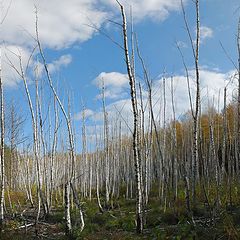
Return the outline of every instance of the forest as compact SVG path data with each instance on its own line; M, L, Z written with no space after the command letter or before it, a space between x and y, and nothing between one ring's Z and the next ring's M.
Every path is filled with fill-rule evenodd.
M92 135L88 134L88 110L83 101L80 117L80 134L76 134L76 127L72 105L71 89L59 90L58 80L52 73L41 39L41 16L35 6L34 32L33 39L35 44L26 62L19 52L7 51L12 57L5 56L8 65L15 73L23 85L23 94L28 113L22 114L20 105L5 99L4 69L0 66L0 215L0 239L118 239L214 239L240 239L240 42L240 17L237 26L234 38L237 59L231 56L225 46L221 44L221 51L234 70L228 76L221 94L203 101L201 78L201 44L201 0L195 0L190 2L194 10L194 25L196 30L192 32L184 0L180 1L180 12L185 33L188 39L189 48L193 69L188 66L181 44L176 44L177 54L181 60L188 101L187 111L180 116L176 108L179 100L175 93L176 75L163 72L158 88L150 75L148 67L143 56L133 21L134 15L121 1L115 0L114 4L119 16L116 21L110 22L118 27L121 43L117 42L101 28L93 23L88 26L100 35L102 39L120 49L125 70L128 84L127 91L131 110L127 119L117 107L114 114L108 112L107 99L108 89L103 77L101 81L99 99L101 110L102 127L92 125ZM7 19L7 13L2 17L1 24ZM234 84L234 92L229 88L230 84ZM76 149L79 143L82 150Z

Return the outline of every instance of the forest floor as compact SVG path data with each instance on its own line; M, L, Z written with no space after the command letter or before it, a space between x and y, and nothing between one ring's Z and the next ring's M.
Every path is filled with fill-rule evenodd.
M128 240L153 239L162 239L189 240L193 239L206 240L223 240L240 239L240 206L236 204L235 205L223 207L216 209L215 204L209 205L198 205L192 213L193 218L189 216L185 208L185 204L184 199L175 201L175 204L170 204L164 209L160 205L158 198L150 198L148 206L145 215L145 228L143 234L139 235L135 234L135 200L116 200L109 210L102 213L100 213L95 199L82 203L85 219L85 229L81 234L78 229L78 218L77 211L72 211L73 224L74 228L74 239L95 240L119 240L124 239ZM67 238L64 235L64 209L61 207L53 209L52 214L46 219L40 218L38 228L38 237L36 237L34 222L35 210L26 205L24 209L23 205L20 211L13 216L7 215L5 227L0 236L0 240L11 240L50 239L63 240Z

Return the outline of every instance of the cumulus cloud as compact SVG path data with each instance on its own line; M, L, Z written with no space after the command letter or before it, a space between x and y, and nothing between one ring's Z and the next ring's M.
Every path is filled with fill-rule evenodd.
M209 39L207 38L212 38L213 36L213 30L210 28L206 26L201 26L200 29L200 39L201 43L205 41L203 40Z
M228 97L228 101L230 101L232 97L232 92L236 86L236 82L232 81L229 85L228 83L234 74L235 72L231 71L224 73L220 72L216 70L211 70L202 68L200 71L200 79L201 87L200 85L201 97L201 105L203 109L207 107L209 102L217 108L218 103L221 110L223 107L223 91L224 87L228 84ZM184 113L190 109L189 96L188 94L187 81L185 76L178 75L174 77L174 91L176 108L176 112L178 116ZM171 119L171 106L172 108L171 101L171 79L167 77L166 82L166 92L168 115ZM190 83L190 88L191 94L193 101L195 98L196 85L195 78L195 71L190 69L189 73ZM162 80L158 80L159 84L163 81Z
M44 47L55 49L59 49L68 47L75 43L81 43L88 40L93 37L96 32L94 28L88 26L93 25L98 28L102 27L106 20L113 17L119 16L119 9L115 1L109 0L71 0L71 4L66 0L50 0L52 1L43 0L39 1L35 0L27 0L15 1L7 0L3 4L3 13L7 13L6 17L1 27L1 32L0 41L9 46L20 49L24 60L31 50L34 44L35 32L35 6L37 7L38 15L38 23L40 39ZM178 0L142 0L136 1L132 0L128 1L124 0L122 2L126 7L127 13L129 7L132 6L133 14L138 22L146 18L160 21L165 19L171 11L177 11L180 7ZM99 78L104 77L105 83L108 88L106 92L106 97L116 98L123 93L123 87L126 82L126 77L117 73L103 73ZM52 72L57 71L63 66L67 66L71 61L71 56L66 55L48 65ZM8 77L7 84L10 86L14 86L20 81L7 66L3 66L9 70L4 74ZM116 87L114 92L112 87ZM116 86L119 86L117 91Z
M28 51L28 49L14 45L9 45L7 46L2 46L1 49L2 70L2 75L3 83L5 86L12 87L16 87L17 85L21 80L21 79L17 71L21 72L19 57L21 57L22 65L24 71L26 67L29 59L30 54L32 53ZM16 70L11 66L12 64L16 69Z
M72 61L72 58L70 54L66 54L68 55L63 55L58 59L49 64L48 65L49 71L52 73L60 70L62 68L60 67L65 67L69 65Z
M93 117L92 116L94 115L94 111L90 109L86 109L84 110L85 118ZM74 115L74 120L78 121L81 120L82 120L83 116L83 111L81 111L75 114Z
M97 0L88 1L84 0L72 0L71 2L64 0L60 1L54 0L49 1L43 0L39 1L35 0L28 0L14 1L10 4L11 0L6 0L3 4L3 12L7 13L1 28L0 42L4 43L2 55L3 59L2 71L4 84L9 87L15 87L21 80L15 70L9 66L9 60L19 69L19 58L14 54L21 56L23 64L25 65L35 44L35 6L37 6L39 22L38 24L41 43L45 47L58 49L67 47L76 42L80 43L89 39L94 35L95 31L96 30L86 25L91 23L96 25L99 28L105 19L105 11L97 9L95 5ZM48 64L49 69L51 73L58 71L63 67L71 63L72 59L71 55L63 55L58 59ZM38 63L40 73L42 72L43 68L42 64ZM36 65L36 62L32 61L32 65L30 67Z
M35 0L22 0L20 1L13 1L10 7L6 18L1 27L1 35L0 40L5 42L10 45L31 46L34 41L35 31L35 6L37 7L39 22L39 32L41 41L44 46L57 49L67 47L77 42L80 43L89 40L95 34L95 29L88 26L93 25L100 28L107 19L114 17L119 14L119 9L115 1L109 0L71 0L71 2L64 0L50 0L52 1L44 0L39 1ZM139 21L148 18L160 21L165 19L171 11L175 11L180 9L180 0L128 0L130 1L123 0L122 2L126 7L126 11L128 12L129 7L132 6L134 18ZM6 0L4 3L4 12L6 12L11 1L12 0Z
M126 95L125 88L128 84L128 78L127 74L123 74L118 72L113 72L105 73L107 72L102 72L93 80L93 84L95 84L100 90L102 87L104 83L105 91L105 97L108 98L113 98L111 99L123 97ZM97 96L97 98L101 98L101 94Z
M111 73L101 72L94 81L95 84L99 87L101 87L103 82L104 82L104 85L107 86L121 87L125 86L128 82L128 79L127 74L123 74L118 72L109 72Z
M229 83L230 79L233 79L234 71L223 73L217 70L212 70L202 67L200 71L201 91L201 105L203 109L207 107L209 102L217 108L219 103L220 111L223 107L223 89L228 83L228 101L232 100L232 95L236 86L236 81L232 81ZM110 104L106 107L110 121L115 122L116 118L122 121L128 129L132 127L132 107L130 98L121 98L120 94L119 97L112 100ZM179 117L187 112L190 108L188 90L186 77L183 75L176 75L173 79L173 85L176 115ZM155 81L152 87L154 112L155 117L158 121L163 119L163 80L161 77ZM166 88L166 112L168 121L172 119L172 108L171 85L171 78L165 78ZM195 99L196 84L195 79L195 73L194 69L189 71L190 88L192 99ZM146 123L148 121L148 113L149 103L147 98L148 94L145 88L142 89L143 97L143 102L145 110ZM91 117L91 120L101 122L103 119L101 110L94 113ZM114 82L112 78L108 83L111 87L111 91L114 91L119 88L118 84ZM121 85L119 82L120 86L127 84L123 80Z
M179 0L137 0L139 1L133 0L123 0L119 2L121 2L125 7L127 12L132 6L133 17L134 16L135 21L140 21L146 18L153 19L151 20L157 21L161 21L167 18L171 11L177 11L181 9L181 5ZM109 0L101 0L101 1L110 5L114 8L116 9L116 5L115 1ZM187 3L187 0L182 1Z
M44 69L43 64L37 61L33 58L29 59L32 53L28 48L22 47L15 45L3 45L1 49L2 67L2 76L4 85L8 87L17 87L18 83L22 81L22 80L18 72L21 72L20 63L20 59L21 57L22 66L24 73L25 71L28 63L28 73L30 77L33 73L33 69L37 66L38 66L38 74L41 75L44 71ZM60 58L49 63L48 66L50 73L53 73L60 70L62 67L66 67L67 66L71 63L72 59L71 55L67 54L68 55L64 55L60 56Z
M39 20L39 30L40 38L44 46L52 48L58 48L67 47L76 42L82 42L91 38L96 30L86 25L91 22L98 27L100 27L106 16L105 12L95 7L96 0L92 0L88 1L84 0L71 0L71 4L66 0L53 0L49 1L45 0L38 1L34 0L22 0L20 1L13 1L10 8L7 16L2 26L1 41L5 41L9 44L14 44L28 46L32 44L35 33L35 10L34 5L37 7Z

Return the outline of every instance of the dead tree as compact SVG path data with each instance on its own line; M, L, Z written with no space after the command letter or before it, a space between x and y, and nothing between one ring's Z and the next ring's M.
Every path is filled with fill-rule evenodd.
M238 165L239 164L240 158L240 17L238 23L237 41L238 59L237 77L238 79L238 88L237 105L237 150L237 163ZM237 172L239 171L239 166L237 165Z
M60 108L66 122L67 129L68 133L69 148L70 162L68 164L71 168L66 170L65 191L65 211L66 231L66 235L68 235L71 239L72 233L72 227L70 211L70 195L71 185L73 181L75 168L75 157L76 159L75 152L74 137L71 119L67 113L53 85L52 79L50 74L46 60L43 51L39 37L38 25L38 21L37 8L36 11L36 22L35 26L36 34L36 40L39 52L42 59L43 64L44 68L50 88ZM84 215L80 214L81 225L81 229L83 229L84 225L84 221L83 216ZM76 204L79 209L79 212L81 212L80 204Z
M117 1L120 7L122 18L122 27L124 47L125 59L127 70L129 80L131 99L133 115L133 137L132 141L133 145L133 153L135 166L136 184L136 223L137 231L138 233L142 233L143 229L143 205L142 190L141 163L141 157L139 154L139 116L137 104L136 88L135 83L136 85L134 70L130 60L128 44L127 22L124 7L121 3Z
M186 16L185 10L183 5L183 1L181 0L181 3L184 19L185 24L191 45L194 60L195 68L196 93L195 100L195 107L194 111L191 104L192 115L193 121L193 142L192 149L193 147L192 154L192 193L193 205L195 205L196 201L196 186L198 175L198 150L199 128L198 130L199 125L198 122L199 122L200 100L200 80L199 59L200 35L200 25L199 4L199 0L195 0L196 20L196 37L195 41L193 40L189 27ZM188 84L188 89L190 93L190 91L189 86ZM191 101L192 103L191 98L190 96L190 103Z
M19 61L19 69L12 63L10 59L8 59L10 66L13 68L23 81L24 85L25 93L27 98L29 110L30 110L32 126L33 136L33 148L36 171L37 190L38 202L37 212L35 221L36 233L37 235L37 229L41 208L41 204L45 204L44 203L42 192L42 187L40 177L40 173L39 152L39 144L37 125L37 115L35 114L31 95L28 87L28 83L27 79L26 74L30 61L35 50L35 48L34 48L31 55L30 55L26 69L24 69L21 55L18 55L12 52L18 59Z
M0 155L1 167L0 192L1 190L0 197L0 229L2 229L2 227L4 220L4 204L5 186L5 168L4 149L4 135L5 131L4 126L5 128L4 121L4 96L3 87L2 70L2 66L0 62L0 97L1 102L0 103L1 109L0 122L1 132ZM1 62L1 48L0 50L0 60Z
M106 204L105 202L105 206L107 210L109 207L110 196L109 187L109 128L108 117L108 113L106 110L105 97L105 93L104 78L102 81L102 104L104 120L104 155L105 177L105 198Z

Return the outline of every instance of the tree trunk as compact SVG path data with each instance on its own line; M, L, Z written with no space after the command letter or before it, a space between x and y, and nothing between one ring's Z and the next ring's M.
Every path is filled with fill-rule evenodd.
M125 59L127 70L129 81L131 97L132 108L133 112L133 147L133 153L135 165L136 188L136 201L137 199L136 208L136 223L137 231L138 233L142 233L143 229L143 204L142 199L143 201L142 194L142 184L141 179L142 181L141 172L141 162L139 154L139 128L138 124L139 119L137 105L136 89L135 84L135 80L134 71L131 65L128 48L127 25L126 17L124 7L118 2L119 5L121 10L122 18L122 25L123 37L124 45Z

